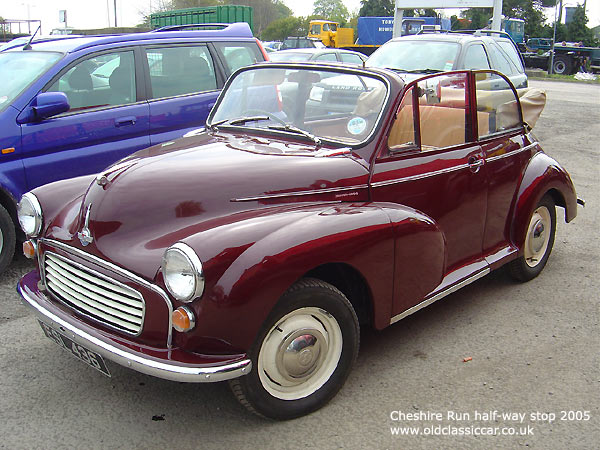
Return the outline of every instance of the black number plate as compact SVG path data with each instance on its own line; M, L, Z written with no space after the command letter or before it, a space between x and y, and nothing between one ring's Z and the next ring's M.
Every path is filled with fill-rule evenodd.
M41 327L47 337L82 361L109 377L111 376L101 355L86 348L81 345L76 343L61 333L44 323L39 321Z

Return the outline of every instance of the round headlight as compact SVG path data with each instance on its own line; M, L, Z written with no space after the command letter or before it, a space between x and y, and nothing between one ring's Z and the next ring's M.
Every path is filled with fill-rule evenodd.
M202 295L204 288L204 278L202 264L200 260L192 248L183 243L176 243L165 251L162 263L162 272L166 286L170 293L178 300L184 302L188 302Z
M37 237L41 231L42 225L42 219L43 219L41 206L35 195L29 192L29 193L24 194L19 203L17 208L19 224L27 236L32 237Z

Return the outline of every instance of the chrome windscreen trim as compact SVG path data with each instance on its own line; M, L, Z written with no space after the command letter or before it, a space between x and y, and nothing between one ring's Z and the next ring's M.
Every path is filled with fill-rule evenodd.
M167 348L172 348L172 336L173 332L172 323L173 306L167 294L158 286L114 264L109 262L71 246L55 240L42 238L40 242L47 246L57 248L80 257L85 260L117 273L151 290L164 299L168 309L168 325Z
M189 365L179 365L174 361L163 362L132 351L127 351L91 335L62 319L42 306L19 283L17 289L24 303L33 309L38 319L52 327L59 328L68 334L69 338L75 342L100 354L103 358L145 374L169 380L181 382L216 382L239 377L250 373L252 366L251 359L245 359L235 362L216 366L200 367Z
M300 196L315 195L330 193L341 192L364 189L368 188L368 184L363 184L354 186L334 188L318 189L307 191L288 192L284 193L259 195L251 197L237 198L229 200L232 202L239 202L256 201L260 200Z
M405 182L418 180L430 177L449 173L460 170L467 169L470 167L468 164L464 164L453 167L426 173L390 180L381 181L372 183L372 187L379 187L391 185Z
M526 146L512 151L504 154L499 155L486 158L485 157L486 162L491 162L511 156L525 151L530 150L534 147L535 147L539 144L536 142L534 143Z
M408 316L433 303L469 284L481 278L490 273L490 268L486 268L481 271L474 274L460 282L459 282L428 298L418 304L395 316L391 318L390 325Z

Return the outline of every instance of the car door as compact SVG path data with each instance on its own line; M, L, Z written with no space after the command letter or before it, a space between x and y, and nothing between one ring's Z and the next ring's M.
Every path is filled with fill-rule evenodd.
M462 72L451 75L436 75L414 83L404 96L388 135L387 146L380 153L373 166L371 182L372 199L376 202L387 202L412 208L430 217L443 234L445 245L444 266L438 274L433 267L405 267L410 261L397 261L395 268L394 315L418 303L440 283L444 276L458 280L486 267L482 254L482 244L486 217L487 199L487 179L481 147L473 140L468 91L468 73ZM404 249L396 248L396 254L402 254Z
M545 100L545 94L538 90L531 90L523 93L523 100L529 109L523 118L520 99L506 76L495 73L483 71L475 74L477 80L476 99L478 113L477 118L478 139L481 146L489 181L488 188L487 213L483 246L483 250L490 264L515 250L511 247L509 231L509 220L512 203L523 173L531 157L531 153L533 146L522 132L523 120L533 122L542 111Z
M204 126L207 117L218 96L222 80L218 79L213 57L207 45L200 43L193 44L167 44L165 45L144 47L144 57L149 88L150 128L150 144L155 144L181 137L187 132Z
M136 67L136 52L134 47L115 51L97 53L79 59L66 67L42 90L49 92L64 92L69 100L70 110L66 113L38 122L27 123L21 126L24 163L28 189L61 179L99 172L112 163L132 153L149 145L148 125L148 106L140 89L141 72Z

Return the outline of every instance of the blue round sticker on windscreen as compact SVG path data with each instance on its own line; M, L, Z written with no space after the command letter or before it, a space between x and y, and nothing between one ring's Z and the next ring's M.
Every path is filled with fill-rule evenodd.
M348 132L353 135L357 135L361 134L366 130L367 124L366 120L360 117L354 117L348 122L347 127Z

